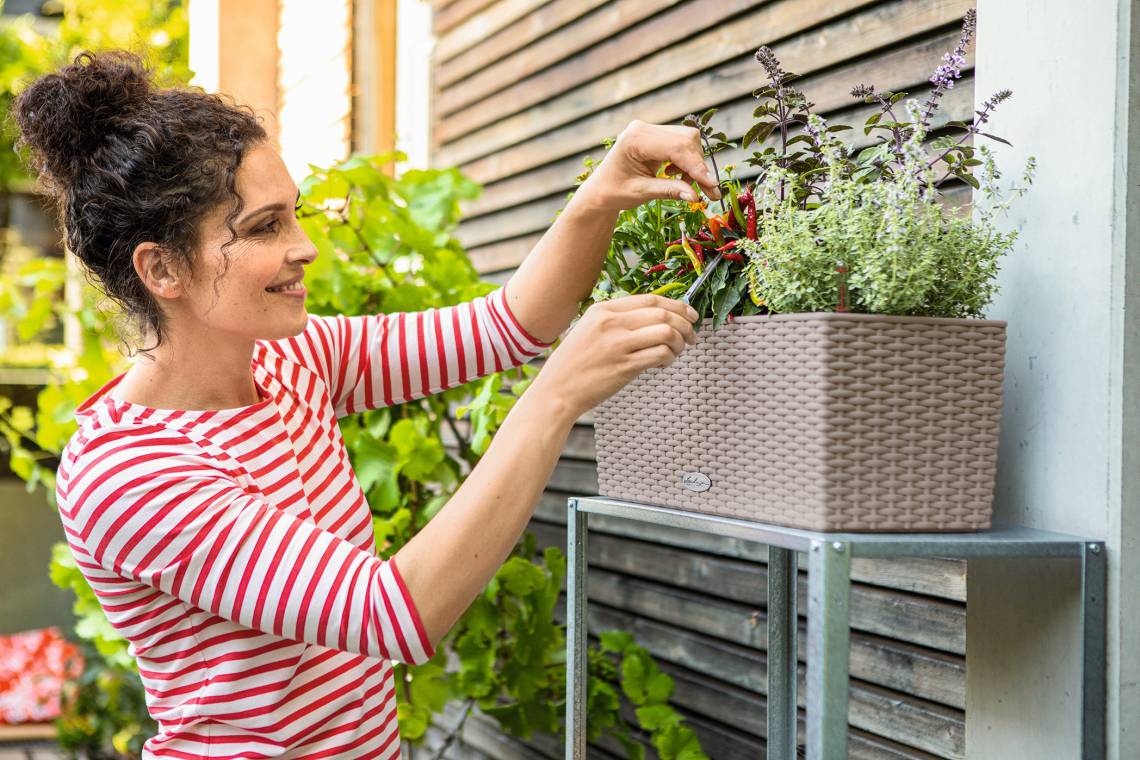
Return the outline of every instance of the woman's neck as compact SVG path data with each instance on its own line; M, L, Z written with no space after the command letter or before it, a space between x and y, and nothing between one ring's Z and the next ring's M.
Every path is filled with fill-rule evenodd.
M253 377L251 362L253 351L253 341L197 340L172 337L167 338L153 351L139 357L113 395L123 400L155 408L201 411L243 407L258 403L261 399Z

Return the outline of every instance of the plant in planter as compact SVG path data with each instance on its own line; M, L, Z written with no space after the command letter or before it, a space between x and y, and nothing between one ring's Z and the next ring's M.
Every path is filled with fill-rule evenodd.
M691 301L706 320L701 342L667 369L649 371L597 411L599 484L609 496L821 530L969 530L989 527L1000 413L1005 324L979 319L996 291L998 262L1014 243L1014 234L999 232L994 219L1009 202L998 189L999 173L989 151L972 143L980 137L1004 141L982 130L997 106L1011 95L1003 90L986 101L971 123L938 121L939 100L960 74L976 20L972 12L964 19L962 39L931 78L932 89L923 104L861 84L851 94L874 108L857 141L841 141L846 125L827 125L767 47L756 53L768 81L757 92L756 124L743 135L741 148L757 145L745 163L754 169L748 183L725 166L718 214L698 203L657 202L622 216L595 298L642 292L680 294L708 267L715 268ZM972 216L946 203L941 190L951 181L975 188L985 201L982 211ZM734 145L710 126L714 110L684 120L699 129L710 157ZM1021 193L1032 178L1032 160L1026 168Z

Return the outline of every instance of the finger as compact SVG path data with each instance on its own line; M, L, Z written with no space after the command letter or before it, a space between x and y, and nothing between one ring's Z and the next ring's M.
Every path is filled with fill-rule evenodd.
M671 164L669 164L665 172L666 175L675 176L679 179L685 182L691 188L695 181L688 173L683 171Z
M676 355L680 355L685 350L686 344L683 335L672 326L664 323L659 323L643 327L631 332L623 345L630 354L645 348L664 345L669 347Z
M629 358L630 363L640 372L651 367L664 368L676 361L677 356L668 346L654 346L649 348L642 349L631 354Z
M622 314L620 324L629 330L634 331L647 326L658 324L665 324L669 325L682 334L686 343L693 346L696 342L696 335L692 322L671 310L658 307L650 307L627 312Z
M683 316L691 322L695 322L699 316L695 309L681 301L652 294L637 294L614 299L602 302L613 311L627 311L655 307L667 309Z
M656 199L677 199L689 202L694 202L698 200L698 196L689 183L679 179L651 178L641 178L630 182L630 192L643 202Z
M695 128L670 126L665 128L673 131L674 141L668 148L667 158L671 168L686 175L690 180L698 183L707 196L715 200L722 196L715 177L706 164L699 132Z
M677 179L679 179L685 183L690 186L695 182L691 176L686 172L679 172L675 175Z

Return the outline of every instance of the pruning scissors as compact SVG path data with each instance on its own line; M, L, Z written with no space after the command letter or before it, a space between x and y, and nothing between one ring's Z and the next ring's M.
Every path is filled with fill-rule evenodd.
M691 300L710 275L716 268L723 257L724 252L720 252L708 265L706 265L701 273L683 296L679 299L682 304L690 305ZM687 238L687 231L683 220L681 226L683 239Z

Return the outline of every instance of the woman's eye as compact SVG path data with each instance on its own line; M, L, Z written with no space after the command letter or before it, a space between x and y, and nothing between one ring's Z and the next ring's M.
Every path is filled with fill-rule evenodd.
M273 219L255 231L259 234L263 234L275 232L279 223L277 219Z

